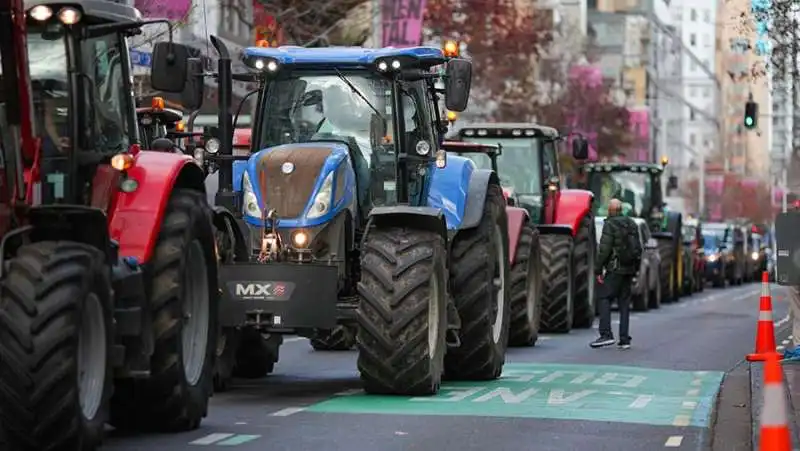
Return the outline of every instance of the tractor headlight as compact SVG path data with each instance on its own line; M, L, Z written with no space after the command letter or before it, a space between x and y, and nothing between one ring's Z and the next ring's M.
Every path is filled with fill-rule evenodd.
M264 57L258 57L254 56L245 59L245 63L246 65L259 71L270 73L276 73L278 70L280 65L279 65L278 61L272 58Z
M330 204L332 200L333 180L333 171L326 176L320 189L316 195L313 203L307 215L307 218L312 219L317 218L327 213L330 209Z
M245 172L243 176L243 208L246 215L258 218L262 217L262 212L260 208L247 172Z
M392 73L418 65L418 61L415 57L402 56L397 57L386 57L377 59L374 63L378 72L383 73Z
M712 254L707 256L707 260L712 263L718 260L719 258L719 254Z
M209 153L210 154L215 154L220 151L221 144L220 140L216 138L209 138L205 144L205 151Z
M65 7L60 10L58 14L59 20L65 25L74 25L80 21L81 17L81 13L77 9L70 7Z

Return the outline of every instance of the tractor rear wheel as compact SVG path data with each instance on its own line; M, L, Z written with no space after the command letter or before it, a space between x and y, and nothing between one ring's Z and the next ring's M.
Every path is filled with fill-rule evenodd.
M451 251L450 285L453 290L453 298L461 323L459 334L460 347L449 349L445 358L445 374L448 379L475 380L489 380L498 378L502 372L508 343L510 315L508 232L505 198L500 187L492 184L488 187L481 220L476 228L459 231L454 238Z
M130 379L118 381L112 401L111 424L117 428L168 431L182 431L196 429L207 412L208 400L212 393L218 329L218 297L216 261L211 213L204 195L198 191L176 188L171 195L165 211L153 254L148 266L146 291L153 314L154 353L151 358L151 373L149 379Z
M6 435L2 448L17 451L46 451L95 449L102 441L112 388L111 351L114 343L112 293L109 270L102 255L94 248L71 242L40 242L22 246L8 266L0 300L0 420Z
M357 345L359 353L357 363L365 392L379 394L430 395L438 392L444 368L445 340L447 325L447 280L445 240L437 233L418 229L392 227L373 229L368 233L361 252L361 277L358 287L359 295Z
M509 346L533 346L538 339L538 335L541 318L542 286L542 276L541 253L538 231L526 223L521 231L515 255L515 261L511 269L511 284L510 289L511 315L509 337Z
M341 325L337 325L333 330L317 330L315 337L310 340L311 347L317 351L344 351L352 349L355 344L356 330L351 326Z
M573 240L570 235L540 235L542 255L543 277L543 294L541 330L548 332L567 333L573 328L574 283L572 257L573 247Z
M580 222L574 242L574 248L573 263L575 267L576 287L574 305L574 314L573 327L583 329L592 327L595 317L595 280L594 273L596 244L594 217L589 212Z

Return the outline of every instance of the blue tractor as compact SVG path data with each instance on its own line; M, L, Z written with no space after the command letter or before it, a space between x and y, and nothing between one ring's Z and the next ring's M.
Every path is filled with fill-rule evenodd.
M505 202L497 175L491 170L478 169L470 159L449 155L441 148L448 122L439 115L441 95L448 110L463 111L467 105L472 71L469 60L446 58L440 49L427 47L373 49L342 47L308 49L294 47L244 49L243 60L260 86L249 158L232 156L230 116L220 112L220 149L211 157L220 163L216 206L236 209L249 254L221 262L222 325L269 335L295 334L312 338L349 328L357 336L358 368L367 393L429 395L437 392L442 378L487 380L499 377L504 363L509 331L509 256ZM230 74L227 52L220 52L221 111L227 111L229 78L245 79L243 74Z

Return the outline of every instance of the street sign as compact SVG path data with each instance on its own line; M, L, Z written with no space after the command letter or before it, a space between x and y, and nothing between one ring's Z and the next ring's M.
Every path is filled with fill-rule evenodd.
M134 66L151 67L152 54L147 52L143 52L135 50L130 50L130 57L131 61Z

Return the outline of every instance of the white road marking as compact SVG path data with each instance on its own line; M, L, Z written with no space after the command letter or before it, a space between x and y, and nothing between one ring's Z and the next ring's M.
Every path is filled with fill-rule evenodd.
M692 386L701 386L703 381L699 379L693 379L691 383Z
M210 445L217 442L231 437L236 434L230 433L213 433L199 439L193 441L188 444L193 445Z
M628 408L644 408L653 398L653 396L647 395L639 395L634 401L629 404Z
M683 436L670 436L666 441L664 445L666 447L676 448L681 446L683 438Z
M782 343L782 345L788 345L790 341L791 340L786 339L788 340L783 340Z
M235 425L246 425L249 423L245 422L236 422Z
M289 416L303 411L306 409L303 407L290 407L275 412L271 414L271 416L282 417L283 417Z
M785 346L780 345L782 346L776 346L776 351L781 352L779 351L783 351L785 350Z
M689 425L691 421L691 417L687 415L677 415L674 419L672 424L675 426L680 427L684 427L689 426Z
M697 406L697 402L693 401L683 401L682 406L682 408L687 409L695 409Z
M774 326L777 327L779 327L783 325L784 324L788 323L790 319L789 315L786 315L785 317L775 322L774 321Z
M693 373L697 376L703 376L709 373L706 371L697 371Z
M699 389L691 389L686 392L686 396L698 396L700 391Z

